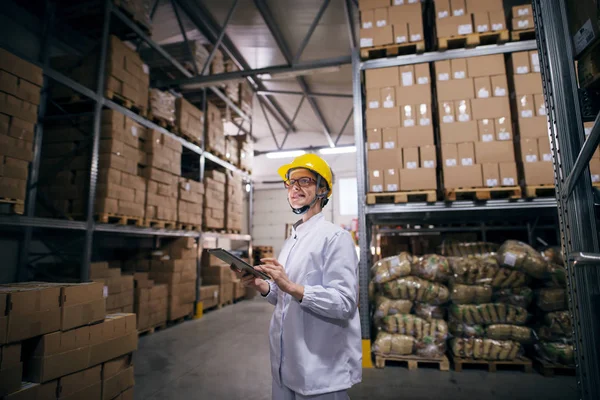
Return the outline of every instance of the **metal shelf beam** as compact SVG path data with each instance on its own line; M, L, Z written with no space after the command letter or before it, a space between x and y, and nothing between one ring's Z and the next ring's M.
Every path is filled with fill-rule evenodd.
M484 203L480 203L473 201L457 201L449 203L443 202L437 202L432 204L422 203L386 204L365 206L365 213L368 215L400 215L408 213L442 213L464 211L479 211L502 210L529 210L542 208L546 209L550 208L555 209L557 204L555 199L551 198L537 198L529 200L522 199L516 200L489 200Z

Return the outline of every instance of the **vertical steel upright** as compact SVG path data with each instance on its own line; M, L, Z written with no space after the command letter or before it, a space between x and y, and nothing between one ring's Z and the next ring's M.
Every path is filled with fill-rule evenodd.
M103 20L103 27L101 39L101 46L97 76L96 93L97 97L95 105L94 114L92 136L92 145L90 157L89 186L86 213L86 229L84 245L80 268L80 279L83 283L89 280L89 267L91 260L92 247L94 227L94 210L98 170L101 118L103 103L101 100L104 95L104 91L106 71L106 62L108 50L108 38L110 25L112 6L111 0L105 0L105 6Z
M568 176L571 171L585 141L573 59L574 52L568 25L565 0L533 0L533 6L541 70L549 125L549 135L552 149L562 246L567 267L567 282L569 297L569 307L573 320L573 333L580 398L585 400L600 399L599 345L595 342L600 336L598 321L600 283L597 266L592 263L578 264L576 256L579 252L598 253L599 247L591 181L588 167L577 182L570 197L564 190Z

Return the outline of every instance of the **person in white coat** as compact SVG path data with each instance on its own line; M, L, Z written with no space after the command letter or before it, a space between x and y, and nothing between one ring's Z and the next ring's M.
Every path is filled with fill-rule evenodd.
M281 167L278 171L287 189L287 199L294 213L303 217L294 224L291 236L286 240L278 259L261 259L262 265L254 267L273 278L267 281L249 276L242 278L245 285L256 288L275 308L269 331L272 378L272 400L312 399L317 400L337 400L348 399L347 389L360 382L362 378L362 348L360 322L358 308L358 261L354 242L348 232L324 219L322 209L328 202L332 189L332 173L328 164L315 154L306 154Z

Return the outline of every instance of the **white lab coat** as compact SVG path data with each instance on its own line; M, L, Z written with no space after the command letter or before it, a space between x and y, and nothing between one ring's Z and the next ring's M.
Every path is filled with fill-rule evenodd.
M348 389L362 380L362 353L360 320L357 306L358 288L358 261L353 241L349 233L329 222L319 213L293 229L291 236L284 244L278 260L284 267L290 280L304 286L304 295L301 303L280 289L270 280L270 291L266 297L270 303L276 306L270 325L270 343L272 376L277 384L284 385L295 392L305 396L315 395Z

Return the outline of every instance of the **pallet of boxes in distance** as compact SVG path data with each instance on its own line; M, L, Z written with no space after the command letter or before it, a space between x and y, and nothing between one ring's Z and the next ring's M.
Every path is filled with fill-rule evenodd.
M494 198L504 198L515 199L521 197L516 165L508 84L503 55L493 55L435 62L434 66L436 79L444 194L446 201L462 200L486 200Z
M137 349L136 315L128 313L106 314L103 283L93 282L80 284L35 282L15 284L0 285L0 306L9 311L0 318L0 396L5 399L40 398L54 398L61 392L61 398L133 399L134 376L131 353Z
M43 78L41 68L27 62L5 50L0 49L0 213L13 213L22 214L24 210L24 204L30 163L33 159L33 145L35 125L37 121Z
M202 256L201 278L203 286L210 285L218 285L218 306L219 308L225 305L232 304L234 299L234 283L237 279L236 274L231 270L230 266L219 259L211 255L207 251L203 251Z
M225 223L225 228L228 233L241 233L242 230L243 204L244 197L243 192L243 183L241 175L227 170L226 177L227 181Z
M432 109L431 80L429 64L418 64L407 66L366 70L366 93L367 163L369 175L369 192L367 196L368 205L385 202L404 203L411 201L420 201L435 202L437 197L436 152L432 119Z
M512 41L529 40L535 40L535 31L534 26L533 11L531 3L527 4L513 6L511 10L512 15L511 26L512 31L511 34Z
M442 50L457 48L474 47L487 44L499 44L509 41L509 32L507 27L503 4L503 0L436 0L434 4L435 8L435 26L437 41L437 49Z
M360 16L360 37L361 59L368 59L420 53L425 52L425 45L423 23L423 7L420 1L410 0L393 0L390 4L390 0L359 0Z

